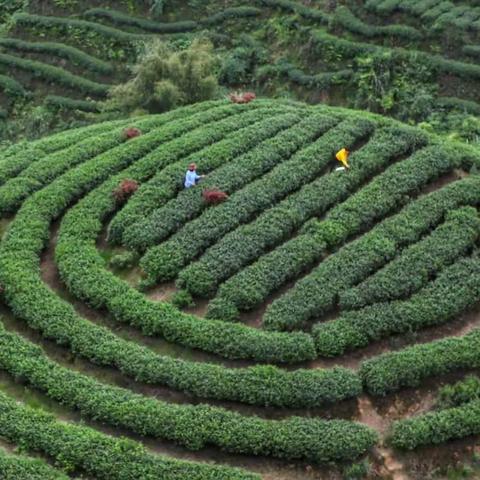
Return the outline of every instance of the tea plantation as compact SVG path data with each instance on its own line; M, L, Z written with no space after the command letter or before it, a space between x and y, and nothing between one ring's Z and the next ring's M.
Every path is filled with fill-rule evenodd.
M17 124L20 108L47 108L59 123L45 136L0 144L0 479L211 480L258 480L479 478L480 469L480 149L473 138L424 126L416 111L478 119L480 2L462 2L370 0L362 3L276 0L248 2L88 2L7 2L0 45L0 84L7 128ZM178 45L206 35L224 60L219 75L222 95L157 114L104 115L102 103L112 85L125 81L142 41L159 36ZM359 94L372 91L364 65L381 58L395 71L415 68L424 80L395 86L396 94L377 108ZM192 163L203 177L195 187L184 188L185 173ZM343 148L349 149L349 169L337 169L336 153ZM225 94L233 89L256 91L244 102ZM243 54L253 62L238 71ZM208 190L223 194L210 201ZM411 87L416 95L401 96Z

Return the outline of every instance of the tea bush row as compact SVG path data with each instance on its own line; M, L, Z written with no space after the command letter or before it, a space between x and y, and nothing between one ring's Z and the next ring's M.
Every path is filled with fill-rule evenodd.
M276 168L289 162L289 157L296 154L323 134L338 121L322 114L308 116L300 122L274 136L272 135L254 148L222 165L201 182L201 190L208 188L216 188L230 195ZM199 189L192 189L183 190L178 196L153 211L146 219L135 224L127 229L124 236L124 243L131 248L142 250L149 246L156 244L184 226L189 221L198 216L205 210L206 205ZM158 278L151 275L148 263L142 264L149 277ZM196 228L198 237L202 229ZM199 249L192 251L193 256ZM164 279L168 275L161 274ZM217 212L217 209L211 210Z
M325 227L320 222L314 230L318 239L321 229L326 227L328 234L334 224L340 238L344 238L372 224L408 201L410 196L442 175L462 166L468 160L452 146L442 145L432 145L416 153L409 158L392 166L355 195L351 197L342 205L337 206L326 218ZM338 283L333 282L331 278L327 280L326 276L331 275L330 264L336 265L335 256L330 260L321 263L283 295L269 306L264 317L264 326L278 330L300 328L315 317L319 317L334 306L336 296L344 282L351 287L356 271L352 264L358 262L358 269L362 265L361 261L368 261L367 251L371 249L371 253L381 262L386 251L389 259L393 257L396 248L392 240L381 235L370 246L363 249L360 257L346 258L338 265L347 276ZM339 272L333 266L334 274ZM361 277L357 281L365 279Z
M13 69L17 69L25 71L36 77L38 77L53 83L56 83L83 93L98 96L105 96L109 88L109 85L98 83L73 74L61 68L32 60L25 59L7 54L0 53L0 64Z
M317 351L319 355L331 356L341 354L348 350L365 347L373 342L392 335L411 332L432 326L440 325L456 318L473 306L480 300L480 263L477 257L473 259L462 259L442 271L434 281L407 300L395 301L388 303L378 303L358 311L348 312L333 321L317 324L313 332Z
M216 242L211 251L218 260L224 262L220 269L212 264L207 269L208 275L204 275L205 270L195 272L188 267L179 278L178 285L199 296L207 296L215 291L211 286L232 270L227 262L240 269L248 256L264 247L266 230L270 232L267 240L273 240L275 233L271 219L275 217L275 223L279 222L286 231L293 224L301 223L311 211L305 207L310 203L312 208L316 208L315 193L319 190L312 188L302 189L293 195L306 198L303 209L295 214L294 201L287 199L275 205L279 200L299 189L303 184L315 179L331 160L337 144L353 145L355 141L369 135L373 128L372 122L355 120L342 123L328 131L316 141L299 152L290 160L282 163L269 173L231 197L228 202L208 211L197 219L189 223L168 241L147 251L140 263L151 278L164 278L165 274L171 277L208 247ZM260 214L250 226L261 224L255 231L254 239L243 235L244 228L241 224L250 221ZM241 239L250 246L237 248L232 240L232 236ZM195 237L191 235L192 230L196 232ZM217 256L220 248L222 252ZM267 209L273 205L273 209Z
M428 236L417 243L406 248L391 262L355 287L346 290L340 294L339 304L344 309L351 309L360 308L371 304L405 298L411 295L427 284L429 280L439 273L445 267L452 263L460 256L468 252L476 242L480 234L480 222L477 211L473 208L463 208L457 211L449 212L446 221Z
M374 395L383 395L407 387L416 387L429 377L437 377L454 371L479 368L480 364L480 330L476 329L462 337L449 337L431 342L408 347L398 351L381 354L362 363L359 373L368 392Z
M66 475L50 466L42 460L30 458L23 456L12 455L8 454L2 449L0 449L0 475L3 480L17 480L21 479L36 480L69 480Z
M329 461L354 459L370 448L375 440L375 435L366 427L345 420L325 420L313 418L292 417L280 420L268 420L253 416L244 416L219 407L170 403L136 394L126 389L100 383L96 379L65 368L50 360L40 348L23 339L17 334L8 332L0 326L0 366L14 377L22 379L62 404L79 411L87 418L94 419L113 427L125 429L140 435L170 440L193 450L197 450L212 445L231 453L262 455L288 459L303 459L320 463ZM352 443L344 442L345 436L350 439Z
M215 299L211 302L208 315L218 316L222 311L238 317L238 311L251 309L263 301L271 293L280 287L288 280L296 278L299 274L325 254L327 243L338 246L349 234L349 230L344 228L338 238L333 238L334 230L329 234L327 226L322 236L301 234L268 253L229 279L221 286ZM387 127L378 129L375 134L365 146L352 154L351 160L354 167L348 172L333 172L324 176L313 182L307 192L312 191L310 197L312 206L308 212L310 217L321 215L329 208L345 199L365 182L379 173L391 163L427 141L425 136L407 128ZM220 266L221 262L213 257L217 247L213 247L205 256L185 270L185 275L189 271L194 271L206 266L205 272L218 271L210 264L214 262ZM264 218L270 218L269 222L276 225L278 232L283 234L275 236L276 243L288 237L283 233L285 222L279 215L280 222L274 221L274 216L267 213ZM244 237L251 242L257 242L257 238L262 239L254 224L243 229L239 229L238 233L249 230L255 235ZM376 207L369 198L362 206L366 213ZM299 204L299 212L306 212L303 199ZM232 244L237 247L234 251L239 250L243 243L236 243ZM354 224L352 232L358 231L358 225ZM179 278L184 278L182 272ZM276 207L270 211L275 212ZM295 205L293 200L290 205ZM371 182L379 182L375 179Z
M36 53L63 58L70 61L75 65L77 65L96 73L108 75L113 73L114 69L112 65L80 50L74 47L66 45L62 43L50 42L29 42L14 38L0 38L0 47L27 53Z
M144 480L155 480L165 477L178 480L221 480L226 478L233 480L261 480L258 475L233 468L190 462L152 454L139 442L115 437L99 432L92 428L72 423L60 422L51 414L20 404L14 399L0 392L0 433L2 437L25 448L40 452L55 460L58 465L69 470L84 471L87 475L102 479L129 480L140 477Z

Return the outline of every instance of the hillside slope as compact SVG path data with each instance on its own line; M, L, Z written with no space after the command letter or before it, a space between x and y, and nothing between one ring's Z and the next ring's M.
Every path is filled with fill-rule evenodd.
M50 120L58 128L62 126L60 120L83 119L82 111L97 111L96 102L105 98L108 87L126 79L128 75L128 64L134 62L141 43L158 36L181 47L199 35L211 39L224 61L218 75L222 85L229 89L253 89L261 94L292 97L313 103L324 102L335 105L368 109L412 123L427 122L426 127L442 133L449 132L470 142L478 140L479 88L479 7L473 2L456 3L425 0L420 2L371 1L365 2L343 1L257 0L247 3L239 1L180 2L171 0L165 2L163 13L154 15L148 2L107 2L84 1L60 2L51 0L46 2L29 1L27 7L19 9L6 23L0 43L0 78L2 115L11 121L24 115L24 105L45 105L45 110L35 114ZM59 112L63 114L54 118L47 112ZM43 120L39 118L36 125L41 127Z
M200 103L163 114L102 123L53 135L24 146L3 149L0 161L0 372L0 451L18 446L41 461L0 454L0 473L30 469L34 478L86 477L112 480L125 479L306 479L348 478L372 464L371 478L421 478L460 459L468 460L480 427L476 403L454 411L432 412L427 418L415 416L431 408L438 387L479 367L480 237L480 155L474 148L437 137L387 118L357 111L285 101L258 99L243 106L223 100ZM195 188L182 188L184 172L192 161L207 177ZM215 206L205 203L203 190L217 188L228 194L228 200ZM342 146L350 149L350 170L338 171L335 154ZM440 443L427 459L419 447ZM438 423L442 425L442 437L434 436Z

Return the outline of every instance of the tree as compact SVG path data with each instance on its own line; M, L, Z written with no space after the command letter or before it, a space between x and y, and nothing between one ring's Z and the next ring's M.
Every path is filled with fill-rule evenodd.
M144 110L150 113L160 113L179 106L210 99L216 95L218 87L218 80L213 72L217 69L217 59L213 52L213 47L211 43L203 40L195 39L188 48L181 50L176 50L171 46L156 39L145 46L145 50L132 70L134 77L125 83L112 87L109 93L109 98L104 104L104 110L118 110L129 113L135 110Z

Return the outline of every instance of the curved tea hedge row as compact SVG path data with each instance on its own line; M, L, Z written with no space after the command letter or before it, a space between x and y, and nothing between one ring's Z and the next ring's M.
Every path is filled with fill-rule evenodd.
M35 480L68 480L68 476L50 466L41 460L20 456L8 455L0 448L0 475L3 480L18 480L22 479Z
M342 205L335 207L326 218L326 223L333 222L337 223L339 232L357 232L381 218L409 199L408 197L424 186L450 171L470 161L455 149L432 145L416 153L409 158L392 166L376 178L357 194L351 197ZM346 247L347 251L358 245L362 247L354 256L341 255L342 260L335 261L339 257L335 255L321 263L306 276L296 283L294 287L270 305L264 317L264 324L270 328L282 330L302 327L307 322L323 314L332 307L342 285L352 286L353 282L364 280L361 276L357 279L355 275L363 266L361 262L369 263L377 254L377 265L382 266L384 255L391 258L395 253L396 245L388 235L380 235L376 238L375 232L365 238L365 245L360 241ZM368 246L369 236L373 236L373 245ZM337 276L335 281L331 278L332 273ZM352 269L351 262L357 265ZM380 243L375 247L375 241ZM367 270L366 274L372 273Z
M260 480L260 476L237 469L197 463L175 460L150 453L139 442L110 436L85 426L57 421L53 415L20 404L10 397L0 392L0 435L10 441L21 445L25 448L40 452L55 460L59 466L86 473L96 478L108 480L131 480L136 477L146 480L155 480L166 477L179 480L223 480L227 478L233 480Z
M317 324L313 332L316 348L319 355L329 356L342 354L349 349L364 347L374 341L390 335L409 332L435 325L439 325L457 317L480 301L480 262L478 258L460 260L442 271L435 280L422 290L407 300L387 303L378 303L358 311L345 313L335 320L322 324Z
M305 147L335 125L338 121L322 114L309 116L301 122L286 130L280 132L276 136L271 135L256 147L239 156L221 164L214 165L218 168L202 181L202 188L217 188L229 194L239 190L276 167L280 168L287 162L281 162L297 152L301 156ZM200 192L196 189L188 189L180 192L176 197L166 204L158 203L158 193L156 197L158 207L143 221L137 222L128 228L123 236L123 241L129 248L142 250L161 241L180 228L186 223L202 213L207 208ZM155 281L159 276L152 273L146 259L141 265L148 277ZM159 259L154 259L153 263L169 268ZM191 227L196 229L196 236L200 237L201 228ZM199 252L192 248L189 255L194 255ZM218 212L218 208L206 211L213 211ZM164 274L162 278L168 278L168 274ZM176 176L181 178L183 171ZM234 213L239 216L239 209ZM231 205L231 201L224 205Z
M271 64L260 67L257 71L256 76L259 80L264 80L273 77L285 77L291 82L298 85L305 86L310 88L325 89L332 85L341 84L351 79L353 75L353 70L349 69L345 69L329 72L323 72L316 74L307 74L285 59L280 59L275 64Z
M91 112L95 113L99 112L100 107L98 103L93 101L83 100L77 100L67 97L56 95L47 95L44 100L44 105L52 109L56 109L66 111L70 111L79 110L85 112Z
M97 134L94 142L89 138L75 144L71 147L42 158L25 169L20 173L0 187L0 212L11 212L16 210L24 199L50 182L69 169L84 162L123 144L125 140L122 134L123 128L109 129L103 134ZM243 109L238 109L233 106L221 106L204 111L200 110L198 114L194 115L195 110L191 111L192 115L186 120L182 121L180 132L186 132L233 115L241 113ZM167 118L160 116L146 117L135 122L145 135L155 128L165 124L168 120L172 121L176 115ZM222 122L214 124L221 136L229 125L232 130L240 122L234 119L227 123L225 130ZM247 115L247 121L251 116L250 111ZM13 157L12 163L17 160Z
M397 258L356 286L341 293L339 301L340 306L345 309L360 308L370 304L399 299L407 297L417 291L446 266L468 251L477 240L480 233L480 221L477 211L471 208L463 208L447 214L446 221L428 236L417 243L405 248Z
M217 297L210 303L208 315L215 317L223 315L232 319L238 317L238 309L247 310L262 302L267 296L285 283L288 279L292 279L325 254L327 246L325 242L335 245L347 237L348 231L344 231L345 235L334 240L332 234L323 236L304 234L299 235L263 256L229 279L220 287ZM326 210L337 202L344 200L366 181L398 158L426 142L426 138L421 135L414 135L411 129L388 128L378 129L368 143L360 150L352 154L352 160L357 167L346 175L335 172L325 175L303 189L298 195L299 205L298 212L299 216L309 213L309 217L323 214ZM217 261L218 255L213 255L217 249L217 245L179 275L179 281L204 271L217 272L212 266L232 257L225 252L221 259ZM259 225L267 232L272 232L272 223L280 233L284 230L286 221L276 222L275 216L266 212L265 219L270 218L269 222ZM261 229L256 229L253 223L250 229L253 238L245 237L252 242L262 241ZM243 229L239 229L238 241L237 245L245 244L243 238L250 225ZM374 206L369 202L365 202L366 211ZM218 243L218 247L225 245L225 239ZM204 282L213 275L204 275ZM294 205L293 201L286 206ZM308 211L305 205L311 206ZM275 213L275 207L270 211Z
M411 450L423 445L433 445L478 434L480 433L480 401L476 400L461 406L447 409L436 412L431 412L415 417L395 422L392 427L390 438L391 444L397 448Z
M22 70L30 73L35 77L40 77L53 83L57 83L80 92L97 96L105 96L110 86L105 84L98 83L71 73L61 68L33 60L25 59L4 53L0 53L0 64L10 68Z
M105 19L117 26L122 27L126 26L131 27L136 27L147 32L158 33L167 33L188 32L196 29L198 25L196 21L186 21L167 23L161 23L142 18L134 17L119 11L103 8L94 8L84 11L83 16L87 19L91 19L94 21L98 19Z
M115 25L121 27L134 27L149 32L162 34L166 34L192 31L204 26L212 25L223 22L229 19L236 19L252 17L256 17L260 14L260 10L256 8L247 6L240 6L227 8L208 17L195 21L182 21L166 23L162 23L142 18L136 17L114 10L102 8L95 8L87 10L83 15L88 19L106 19Z
M68 407L79 410L85 417L101 421L111 426L123 428L141 435L167 439L196 450L211 444L229 452L271 456L290 459L304 459L317 462L353 459L362 454L375 443L375 435L367 428L348 421L293 417L278 421L244 416L221 408L205 405L177 405L135 394L126 389L103 384L90 377L75 372L63 367L48 359L41 349L26 341L16 334L7 332L0 325L0 367L15 377L22 379Z
M476 329L462 337L450 337L423 344L419 344L394 352L386 353L363 362L360 369L360 374L367 390L374 395L384 395L404 387L416 387L426 378L445 374L457 370L478 368L480 364L480 330Z
M29 42L14 38L2 38L0 40L0 46L12 50L29 53L37 53L49 55L66 59L70 61L74 64L82 67L95 73L106 74L112 74L114 70L113 66L107 62L103 61L76 48L62 43L52 42Z
M344 28L349 31L360 35L367 38L381 36L396 37L410 41L415 40L420 40L423 36L416 28L405 25L396 24L379 26L365 23L354 15L346 6L342 5L336 8L332 20L334 24Z

